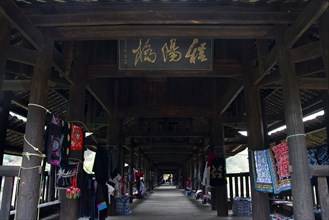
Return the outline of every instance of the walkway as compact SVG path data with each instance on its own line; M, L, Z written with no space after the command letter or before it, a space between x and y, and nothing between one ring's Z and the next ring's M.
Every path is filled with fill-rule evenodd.
M112 216L106 219L111 220L121 220L121 219L138 220L187 220L191 219L196 220L224 220L228 219L237 220L249 220L253 218L245 217L226 217L224 218L216 216L216 211L211 211L209 205L202 205L200 200L190 199L184 196L184 194L173 186L163 185L158 188L149 196L145 199L134 202L133 207L133 214L128 216Z

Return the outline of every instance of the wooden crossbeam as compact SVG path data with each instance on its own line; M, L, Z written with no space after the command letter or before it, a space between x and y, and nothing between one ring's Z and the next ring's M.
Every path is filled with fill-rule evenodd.
M329 4L328 0L312 0L311 2L305 9L297 18L293 23L285 32L284 36L287 48L291 48L297 41L309 28L325 11L329 5Z
M192 106L184 106L166 105L166 107L160 106L147 106L123 107L123 108L119 110L118 114L123 117L137 117L135 118L144 117L193 117L200 116L211 117L213 114L213 110L208 107Z
M94 81L89 81L87 87L87 89L101 105L104 109L106 112L110 113L110 105L109 100L107 96L107 94L105 94L104 89L98 82Z
M155 76L164 77L241 77L242 68L240 64L224 63L215 63L212 71L170 71L126 71L118 70L116 65L111 64L107 64L89 65L88 70L88 74L86 77L90 79L101 78L111 78L134 77L157 77Z
M291 48L296 42L309 28L325 11L329 7L329 2L326 0L313 0L303 11L297 18L291 26L285 31L284 36L287 47ZM313 43L314 48L309 47L313 44L309 44L308 46L302 47L295 49L291 52L292 54L292 58L296 62L300 62L308 58L312 58L312 56L318 56L318 51L316 51L319 45ZM272 68L277 62L277 45L275 45L267 55L265 59L266 60L265 65L264 71L254 80L254 85L260 82ZM302 51L307 53L301 53Z
M226 110L236 98L242 90L243 88L242 82L238 80L232 80L226 83L227 87L228 88L222 88L226 90L221 92L223 95L221 96L221 100L219 100L219 107L218 112L221 114L225 112Z
M107 11L86 12L76 11L73 8L71 13L59 14L37 14L29 15L29 18L35 26L42 27L88 26L95 25L125 25L129 24L160 25L164 24L179 25L192 25L196 24L219 25L237 25L276 24L291 24L296 18L299 13L293 12L267 11L263 12L257 11L222 11L217 7L210 7L204 4L197 9L196 8L185 5L183 10L181 7L174 8L168 5L161 5L161 7L150 9L147 7L143 7L142 4L137 6L132 10L131 8L123 7L111 12Z
M293 59L295 63L306 61L312 59L314 59L321 56L321 46L319 41L315 42L309 43L308 44L298 47L294 48L290 50L292 59Z
M218 39L269 39L273 38L273 27L264 25L233 26L225 25L221 26L199 25L180 26L176 25L118 25L116 26L98 26L76 27L60 27L56 28L57 32L58 33L53 35L56 40L105 40L125 38L155 37L154 38L173 36L178 37L204 37Z
M30 20L26 18L26 17L16 5L13 0L2 0L4 1L0 1L0 13L5 16L8 20L16 29L20 31L25 38L38 50L42 49L45 45L46 41L44 36L42 32L36 27L32 24Z

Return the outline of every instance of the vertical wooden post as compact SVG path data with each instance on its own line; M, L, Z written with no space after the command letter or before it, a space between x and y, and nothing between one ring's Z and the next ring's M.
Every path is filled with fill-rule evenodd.
M295 65L290 55L289 50L285 43L282 30L279 30L277 35L278 55L279 67L282 78L282 85L284 105L285 119L287 128L287 132L290 164L292 167L293 172L291 173L292 185L293 207L294 219L307 219L311 220L314 219L311 182L310 181L310 176L307 157L305 132L302 118L302 112L296 74Z
M8 122L9 110L10 98L5 96L3 90L3 86L5 75L6 67L7 53L7 49L9 44L10 28L9 24L5 18L1 15L0 16L0 28L1 26L2 30L0 33L0 72L0 112L0 167L3 163L4 149L6 145L6 134ZM2 177L0 177L0 186L2 182Z
M319 29L321 46L322 52L322 56L325 69L327 78L329 84L329 45L329 20L328 22L329 16L329 10L328 8L320 18L320 22ZM329 214L328 203L329 205L328 194L328 186L327 179L324 177L318 177L318 186L319 192L321 192L320 198L321 210L321 215L323 219L328 218ZM324 98L324 108L325 112L326 128L327 137L329 137L329 111L328 113L329 107L329 90L327 90L325 95L323 96ZM327 143L329 143L329 138L327 138Z
M213 131L212 129L213 136L213 140L214 150L216 153L216 157L218 157L224 160L225 160L224 137L224 132L223 123L221 117L215 117L215 119L213 119ZM228 216L228 212L227 191L227 186L226 184L223 186L217 186L215 187L216 199L216 204L217 216ZM225 176L226 174L226 170L224 170Z
M0 16L0 25L1 29L0 36L0 49L1 47L0 54L0 99L2 99L3 91L3 83L5 75L6 68L7 54L7 50L9 45L10 33L10 26L7 20L1 15Z
M79 43L75 45L77 46L76 50L78 55L77 60L78 65L77 69L78 75L78 83L70 88L70 92L68 104L68 112L66 118L68 122L74 122L79 126L79 122L83 122L84 120L85 96L86 82L84 78L86 71L87 60L86 43ZM79 204L79 200L74 200L66 198L65 190L59 190L59 200L61 201L60 214L60 220L70 220L78 218ZM70 158L74 158L83 161L83 151L70 151ZM80 164L79 169L80 171L84 165Z
M329 9L327 9L320 18L320 23L319 28L320 38L322 53L323 61L326 73L328 78L329 73L329 19ZM328 79L328 83L329 83L329 79Z
M29 159L23 155L22 166L29 169L21 169L20 177L21 176L17 201L17 205L16 220L37 219L37 206L39 198L40 169L32 167L37 167L41 165L41 157L32 156ZM37 60L33 72L31 92L29 102L35 104L47 107L48 89L48 79L51 72L52 63L53 41L52 39L47 39L45 47L38 51ZM42 108L34 106L28 106L28 112L25 133L26 140L41 151L43 150L43 138L45 122L46 111ZM25 140L24 145L23 152L38 153Z
M248 142L249 150L257 150L265 148L264 143L264 135L262 117L260 97L259 89L253 85L252 76L252 42L244 41L242 44L242 51L243 57L242 61L244 69L245 69L244 86L245 101L247 117L248 137ZM261 192L255 190L254 186L255 185L251 184L252 194L252 203L253 219L268 219L270 214L269 201L268 194ZM253 157L249 154L249 166L251 171L251 164ZM254 177L250 171L251 178L251 182L253 183L253 179Z
M134 140L133 138L130 138L130 146L131 150L129 156L129 172L130 178L129 185L129 189L130 203L134 202L133 201L133 192L134 176L133 164L134 158L134 149L135 145Z
M12 197L12 195L14 195L13 191L14 181L14 177L10 176L11 177L4 177L4 184L2 198L0 209L0 215L2 219L6 220L10 219L10 212Z

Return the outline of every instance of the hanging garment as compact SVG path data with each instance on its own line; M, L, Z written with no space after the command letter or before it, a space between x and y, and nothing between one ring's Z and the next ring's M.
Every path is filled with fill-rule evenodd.
M58 171L56 173L56 186L60 188L66 188L71 186L73 182L73 178L77 176L77 168L78 164L62 164L60 165L62 166L58 167Z
M321 165L329 165L329 150L327 145L324 145L318 148L316 148L316 155L318 160L318 164Z
M210 167L208 167L208 161L206 161L206 162L203 174L203 178L201 183L202 185L208 187L206 186L211 186L209 185L210 175Z
M61 119L60 119L53 115L51 115L47 122L46 141L46 146L47 162L55 166L59 166L61 158Z
M273 190L275 194L279 194L282 191L290 190L291 188L291 179L289 171L289 159L288 144L289 143L285 142L280 143L280 144L270 148L269 155L270 155L269 160L269 164L272 163L272 167L271 165L270 168L273 184Z
M83 150L83 143L84 133L82 127L78 126L74 124L72 124L71 133L71 141L70 150L75 151L75 150L79 150L79 151Z
M208 154L207 160L208 164L207 162L208 167L210 167L212 163L212 162L216 157L216 153L214 152L212 152Z
M218 158L218 157L212 161L210 169L210 186L222 186L226 185L226 173L225 158Z
M98 145L94 161L93 170L93 172L95 172L96 181L101 184L105 184L109 177L108 172L109 174L108 167L108 160L107 153L106 149Z
M269 192L269 193L273 192L273 184L269 166L272 166L272 163L268 163L269 152L269 148L264 150L257 150L253 152L253 157L254 157L252 161L252 170L254 177L254 181L256 191Z
M71 124L67 122L63 121L62 122L61 139L61 166L63 163L64 167L67 163L68 165L68 160L70 153L71 134Z

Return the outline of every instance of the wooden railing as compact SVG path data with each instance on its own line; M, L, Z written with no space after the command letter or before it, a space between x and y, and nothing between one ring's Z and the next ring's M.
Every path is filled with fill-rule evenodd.
M227 174L227 189L229 201L230 202L229 204L230 208L232 206L232 202L234 197L251 197L251 186L250 177L249 173L237 173L233 174Z
M19 166L0 166L0 175L4 181L2 193L0 212L1 219L7 220L10 219L10 215L13 215L15 212L16 206L15 208L16 192L15 187L19 187L17 185L19 170ZM48 171L45 171L41 177L42 181L40 199L40 203L39 208L46 209L50 206L55 206L59 208L59 203L57 199L58 197L55 191L54 187L50 187L51 181L50 181L52 175L48 175ZM41 212L40 216L47 216L47 210ZM53 207L50 208L53 209Z
M1 218L5 220L9 219L12 200L15 194L14 191L14 186L15 178L17 178L19 171L19 167L15 166L0 166L0 176L5 177L3 178L4 182L4 186L2 192L2 198L0 210L0 214Z
M328 185L327 178L329 175L329 165L318 165L316 166L310 166L310 175L312 176L316 176L318 181L318 193L317 198L321 207L321 215L322 219L329 219L329 200Z
M318 182L317 186L312 186L313 198L313 202L314 206L320 205L321 209L321 213L322 219L329 219L329 195L328 188L327 177L329 177L329 165L323 165L319 166L310 166L310 175L316 177ZM228 181L227 188L230 208L232 206L232 202L234 197L251 197L251 182L249 173L237 173L235 174L227 174L227 183ZM291 191L283 192L279 195L284 199L290 201L292 200Z

